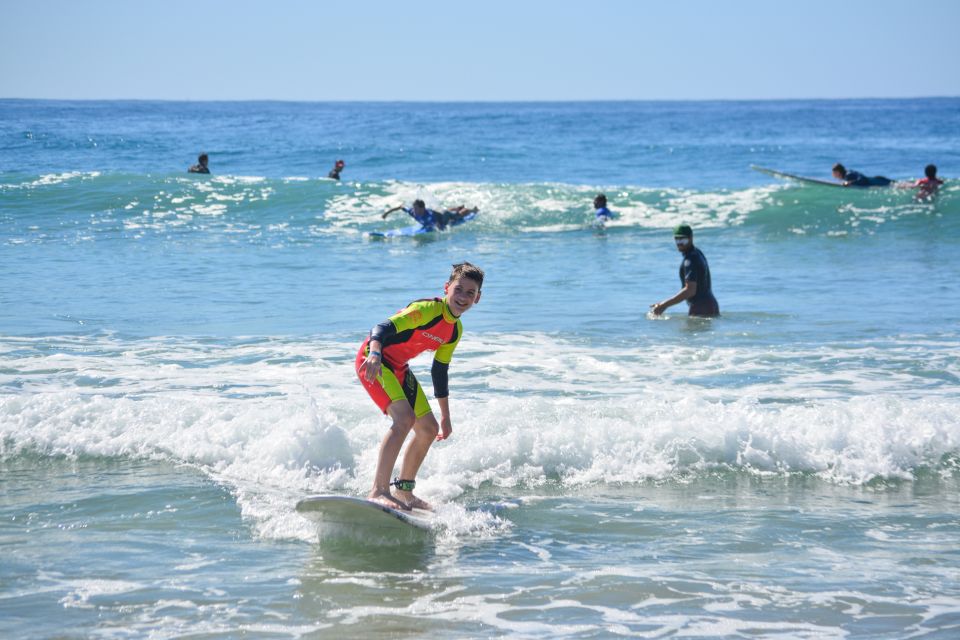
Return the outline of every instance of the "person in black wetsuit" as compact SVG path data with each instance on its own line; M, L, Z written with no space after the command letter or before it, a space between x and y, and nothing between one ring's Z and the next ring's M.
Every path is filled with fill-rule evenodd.
M840 163L836 163L832 168L832 174L835 179L839 180L847 187L863 187L886 186L892 185L893 181L883 176L868 177L856 171L848 170Z
M340 180L340 174L346 165L342 159L338 159L334 166L328 174L328 178Z
M669 299L650 305L653 314L659 316L668 308L682 301L687 301L690 316L714 317L719 315L719 305L712 293L710 270L704 254L694 246L692 229L689 225L681 224L674 229L674 236L677 249L684 255L679 271L682 288L679 292Z
M208 166L208 155L205 153L201 153L198 157L198 164L189 167L188 172L193 173L206 174L210 173Z

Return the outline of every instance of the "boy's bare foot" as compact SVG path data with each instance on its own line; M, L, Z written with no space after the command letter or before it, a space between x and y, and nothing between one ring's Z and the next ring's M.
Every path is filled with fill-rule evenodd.
M413 509L432 510L432 506L430 504L416 496L411 492L408 491L396 490L396 498L404 503L408 509Z
M372 491L367 497L367 500L381 504L390 508L408 511L412 509L405 502L392 495L388 492Z

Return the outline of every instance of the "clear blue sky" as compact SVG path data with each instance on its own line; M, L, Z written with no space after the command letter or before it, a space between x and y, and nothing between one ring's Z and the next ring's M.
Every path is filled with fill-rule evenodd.
M579 0L376 1L348 0L343 2L183 0L154 1L6 0L0 3L0 98L227 100L492 100L735 99L960 96L960 1L822 0L786 3L775 0Z

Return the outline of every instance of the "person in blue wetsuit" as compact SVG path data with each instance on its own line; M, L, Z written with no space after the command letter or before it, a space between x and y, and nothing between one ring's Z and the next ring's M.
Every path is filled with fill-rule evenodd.
M386 219L388 215L398 210L402 210L412 217L425 228L432 230L437 229L442 230L451 224L455 224L471 214L476 214L480 210L476 207L468 208L462 205L440 212L427 208L423 200L417 198L410 209L401 205L390 209L382 214L382 218Z
M595 222L607 222L613 218L613 214L607 207L607 197L601 193L594 198L593 205L595 209Z
M689 316L714 317L719 315L719 305L712 293L711 275L707 261L703 253L693 245L693 231L689 225L681 224L674 229L674 236L676 247L684 256L679 271L682 288L679 292L669 299L650 305L653 314L659 316L668 308L686 299L689 308Z
M847 187L862 187L889 186L894 182L891 179L881 176L868 177L856 171L848 170L840 163L836 163L832 168L832 174L835 179L839 180Z
M401 210L408 214L424 227L432 230L440 225L440 214L434 210L428 209L422 199L418 199L413 202L412 207L408 208L401 205L391 208L382 214L382 218L385 219L393 212Z

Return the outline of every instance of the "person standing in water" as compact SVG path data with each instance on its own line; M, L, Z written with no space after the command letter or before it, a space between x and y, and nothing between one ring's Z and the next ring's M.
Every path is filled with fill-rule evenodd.
M210 172L208 165L208 155L205 153L201 153L198 157L198 164L192 166L188 168L188 172L192 173L205 174L209 174Z
M328 174L328 178L340 180L340 174L345 166L345 162L341 159L337 159L334 166Z
M689 316L714 317L719 315L719 305L712 292L711 276L707 261L703 253L693 245L693 230L688 224L680 224L674 230L674 238L677 249L683 256L679 271L679 275L682 288L679 292L669 299L650 305L653 314L659 316L668 308L685 300L689 307Z
M599 223L603 223L607 222L613 218L613 214L607 207L607 197L601 193L594 198L593 205L595 209L595 222Z
M937 195L940 186L944 185L944 181L938 178L936 165L932 164L928 164L925 168L925 177L907 185L908 188L914 188L918 190L915 196L916 200L926 201L931 200Z

